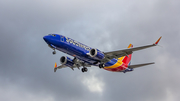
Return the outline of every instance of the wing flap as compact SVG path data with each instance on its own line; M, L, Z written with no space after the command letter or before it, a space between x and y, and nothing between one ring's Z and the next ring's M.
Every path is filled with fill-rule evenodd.
M148 65L155 64L154 62L150 63L147 63L134 65L129 65L128 68L132 68L131 69L140 67Z

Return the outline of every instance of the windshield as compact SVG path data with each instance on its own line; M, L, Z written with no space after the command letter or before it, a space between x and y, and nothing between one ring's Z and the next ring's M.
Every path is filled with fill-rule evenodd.
M54 34L49 34L49 35L53 36L57 36Z

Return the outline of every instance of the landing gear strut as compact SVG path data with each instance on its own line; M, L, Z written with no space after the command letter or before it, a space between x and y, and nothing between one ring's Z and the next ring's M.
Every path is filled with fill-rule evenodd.
M89 70L85 67L84 67L80 70L83 72L87 72Z

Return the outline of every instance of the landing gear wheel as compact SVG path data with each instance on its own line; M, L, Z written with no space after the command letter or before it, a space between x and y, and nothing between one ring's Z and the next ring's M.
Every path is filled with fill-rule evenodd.
M52 54L55 55L56 53L56 51L53 51Z
M80 70L83 72L87 72L89 70L85 67Z
M84 71L87 72L89 70L86 68L84 68Z
M83 68L81 70L84 74L84 68Z

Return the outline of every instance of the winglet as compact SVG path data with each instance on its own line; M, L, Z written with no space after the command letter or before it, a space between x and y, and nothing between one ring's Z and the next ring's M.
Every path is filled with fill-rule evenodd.
M157 45L162 37L162 36L153 44Z
M57 63L55 63L54 70L55 73L57 69L56 66L57 68Z
M57 66L57 63L56 62L54 68L58 67Z
M132 48L134 46L131 44L129 44L128 48Z

